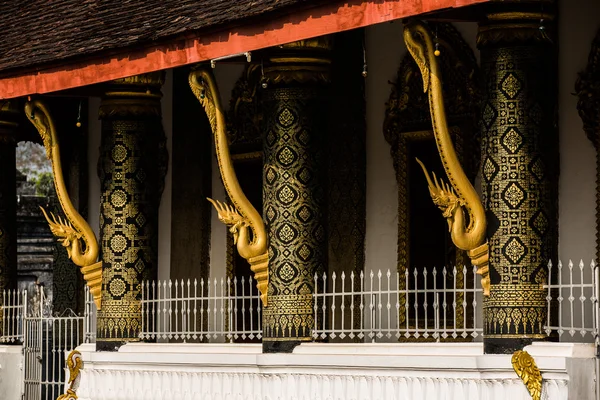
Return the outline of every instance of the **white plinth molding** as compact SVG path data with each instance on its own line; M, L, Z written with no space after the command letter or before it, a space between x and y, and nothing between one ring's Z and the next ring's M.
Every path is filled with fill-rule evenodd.
M127 344L117 352L95 352L92 344L79 347L85 363L78 395L81 400L176 400L187 399L216 400L273 400L277 399L304 400L372 399L449 400L526 400L530 398L522 382L512 370L510 355L483 355L481 344L360 344L354 345L308 344L299 346L293 354L261 354L261 345ZM587 345L543 344L530 346L526 349L534 356L544 378L544 399L593 399L593 384L595 373L592 347Z

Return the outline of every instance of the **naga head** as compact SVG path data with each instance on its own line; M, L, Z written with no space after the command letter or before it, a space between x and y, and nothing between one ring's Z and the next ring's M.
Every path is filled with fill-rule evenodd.
M80 239L82 238L82 234L73 228L72 224L59 216L58 218L51 212L49 217L47 213L41 206L40 208L50 227L52 234L57 237L59 242L66 248L69 259L71 259L75 248L79 249L80 243Z
M49 113L43 103L34 100L25 102L25 112L27 117L35 127L41 136L48 159L52 160L52 135L53 125L52 120L48 117Z
M249 229L248 222L239 213L234 207L216 200L209 198L207 198L215 208L218 214L218 217L221 222L230 227L229 230L233 236L234 244L238 245L238 239L242 238L242 245L247 239L247 229Z
M214 133L216 127L216 109L220 107L220 101L218 98L218 93L215 79L213 73L208 67L203 66L191 72L189 76L189 84L192 91L199 101L205 110Z
M432 172L433 180L430 176L423 163L418 159L416 159L423 171L428 184L428 188L432 199L435 205L442 210L444 219L445 217L448 222L449 228L451 228L453 223L455 213L465 204L464 200L458 197L452 187L448 184L441 180L438 180L434 172Z
M434 54L434 44L429 30L423 22L414 20L412 20L405 24L403 33L406 45L413 58L417 64L421 72L423 80L423 89L425 93L429 90L430 82L430 71L437 72L436 62L432 62L429 58L431 54Z

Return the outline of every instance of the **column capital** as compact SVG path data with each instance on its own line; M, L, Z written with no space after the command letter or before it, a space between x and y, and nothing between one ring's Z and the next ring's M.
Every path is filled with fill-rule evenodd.
M330 78L331 52L333 45L333 37L329 35L294 42L271 48L267 50L264 66L264 74L268 85L318 83L328 83Z
M101 119L106 119L116 117L134 116L139 117L161 117L160 100L162 96L161 89L165 79L165 71L158 71L114 80L105 84L105 92L100 107L99 114Z
M505 10L494 12L486 15L486 19L479 24L479 28L477 36L477 48L482 48L500 45L523 43L540 43L553 44L553 39L555 36L555 14L553 10L549 8L545 12L543 7L538 10L520 10L514 6Z

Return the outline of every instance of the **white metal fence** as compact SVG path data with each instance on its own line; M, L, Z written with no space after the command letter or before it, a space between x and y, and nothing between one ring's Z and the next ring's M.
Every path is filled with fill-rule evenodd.
M84 330L84 317L76 315L71 309L59 315L52 315L50 300L46 297L43 286L40 286L29 307L23 319L23 327L24 335L23 348L24 400L47 400L54 399L61 394L65 379L66 357L70 351L74 349L83 342Z
M69 352L85 341L89 342L95 340L95 308L92 297L86 287L85 294L85 312L84 316L77 315L70 309L59 315L53 315L51 311L51 300L46 296L43 286L39 286L33 294L26 291L8 290L2 292L0 310L2 317L2 330L0 334L0 343L23 343L23 400L47 400L54 399L62 393L65 377L65 358Z
M361 340L380 341L404 339L455 340L464 340L479 337L482 332L478 307L482 302L482 292L475 269L442 267L409 271L401 274L391 270L347 275L343 272L339 275L334 273L329 277L325 274L314 276L315 293L314 312L315 324L313 334L314 339Z
M14 343L23 341L23 320L27 306L27 290L4 290L2 293L2 304L0 304L0 318L2 322L0 333L0 343Z
M396 341L400 340L451 341L480 340L483 333L483 297L480 280L475 268L451 267L415 269L400 273L388 270L363 273L318 274L314 276L314 317L313 338L317 340L340 341ZM247 278L144 282L142 290L142 327L140 338L160 341L235 342L262 339L262 305L253 278ZM599 327L600 270L594 261L586 265L583 261L576 264L570 261L566 265L549 263L546 270L553 281L549 284L540 283L540 288L547 292L547 319L544 329L547 334L563 341L593 342L598 337Z
M593 259L588 265L581 260L577 265L571 261L565 266L560 261L555 265L551 262L547 263L548 275L555 277L555 283L543 285L547 292L547 322L544 328L547 335L557 333L561 341L574 341L592 342L598 337L599 327L599 285L600 270Z
M139 338L186 342L193 341L222 341L235 342L262 339L262 306L255 279L246 277L230 279L215 279L187 281L145 281L142 286L142 328Z

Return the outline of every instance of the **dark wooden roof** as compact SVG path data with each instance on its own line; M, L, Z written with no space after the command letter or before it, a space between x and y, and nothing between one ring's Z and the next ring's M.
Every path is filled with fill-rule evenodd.
M162 41L200 30L205 30L238 23L242 20L279 13L288 13L298 8L330 2L332 0L9 0L0 2L0 72L25 67L31 67L72 58L79 58L128 47Z

